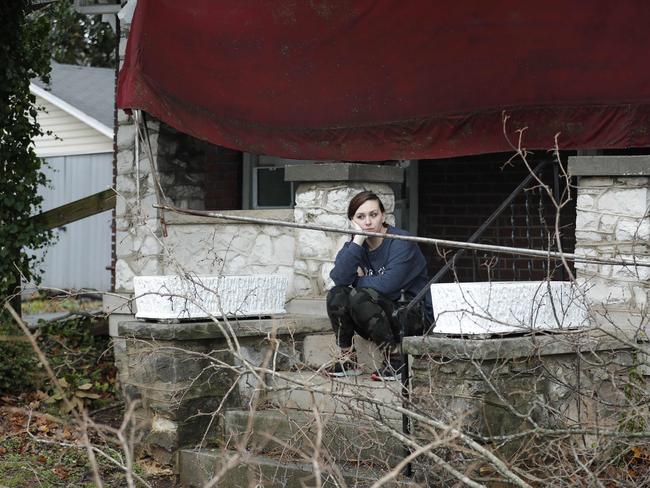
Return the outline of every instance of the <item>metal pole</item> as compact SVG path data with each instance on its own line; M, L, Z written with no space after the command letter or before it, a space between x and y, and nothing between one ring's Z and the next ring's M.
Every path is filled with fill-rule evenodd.
M402 405L406 410L409 406L410 394L410 373L408 361L408 356L403 349L403 340L406 335L407 319L407 307L408 301L405 294L405 290L402 289L397 305L393 313L393 319L397 321L399 325L399 336L400 352L402 359L401 381ZM410 437L411 432L410 418L406 415L402 413L402 430L406 437ZM412 463L408 462L402 473L409 478L413 476L412 467ZM412 453L410 447L406 444L403 445L405 459Z
M600 258L594 257L584 257L569 253L564 253L484 244L480 244L433 238L427 238L415 236L390 234L342 229L336 227L294 223L275 219L267 219L224 214L218 212L183 209L168 205L159 205L153 204L154 208L181 214L192 215L217 219L245 222L266 225L275 225L281 227L287 227L314 230L352 235L363 235L369 237L377 237L415 242L447 248L472 249L495 253L510 254L517 254L542 259L555 258L578 262L627 266L650 267L650 262L640 262L633 260Z

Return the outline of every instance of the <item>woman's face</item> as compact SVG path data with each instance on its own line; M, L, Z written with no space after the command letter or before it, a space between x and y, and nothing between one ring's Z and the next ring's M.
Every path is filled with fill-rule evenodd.
M353 221L360 226L362 230L370 232L381 232L384 221L384 214L380 209L378 200L368 200L357 209L353 217Z

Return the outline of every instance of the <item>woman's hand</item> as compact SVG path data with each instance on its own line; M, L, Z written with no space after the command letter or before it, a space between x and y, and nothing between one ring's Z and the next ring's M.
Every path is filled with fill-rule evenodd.
M362 235L355 234L353 238L353 242L361 247L367 238L366 236ZM362 231L361 227L355 222L352 220L350 220L352 230Z

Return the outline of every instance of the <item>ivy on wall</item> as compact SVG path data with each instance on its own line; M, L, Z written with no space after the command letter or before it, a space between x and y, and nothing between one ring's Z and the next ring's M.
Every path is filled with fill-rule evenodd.
M46 183L46 179L41 170L41 161L37 158L31 140L43 132L36 120L38 111L35 105L35 98L29 91L30 79L41 76L46 82L50 67L50 54L48 45L44 40L48 38L50 25L45 18L27 20L32 3L27 0L5 0L0 3L0 17L2 24L0 31L0 130L0 301L15 292L21 274L27 278L37 278L34 268L35 260L26 250L42 248L50 237L50 233L29 218L39 210L43 198L37 194L37 187Z

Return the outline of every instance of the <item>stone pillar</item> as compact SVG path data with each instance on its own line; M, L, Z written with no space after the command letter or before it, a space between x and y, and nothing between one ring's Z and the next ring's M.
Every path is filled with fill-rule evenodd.
M137 132L134 118L122 110L118 110L117 141L117 159L115 188L117 193L116 210L116 238L115 291L119 293L133 293L132 278L137 275L154 275L161 274L161 264L162 248L160 240L162 229L157 210L151 206L156 202L153 177L150 170L151 166L144 143L136 144L136 136ZM119 61L122 65L129 33L132 11L121 20ZM148 124L153 157L156 158L158 147L159 123L149 119Z
M578 177L578 186L575 253L579 255L608 258L623 258L641 263L650 263L649 243L650 233L650 156L580 156L569 158L569 173ZM618 266L576 263L577 278L586 288L593 318L596 324L632 325L637 327L647 324L648 298L650 291L650 267Z
M350 200L357 193L364 190L374 191L381 198L386 210L388 223L394 224L393 216L395 197L389 183L401 183L403 179L403 170L399 167L335 162L306 165L288 165L285 171L285 180L298 182L294 212L294 221L298 223L337 227L343 229L348 228L347 207ZM296 233L296 259L294 265L295 277L294 286L297 297L322 297L333 284L329 276L337 252L349 237L345 235L298 229Z

